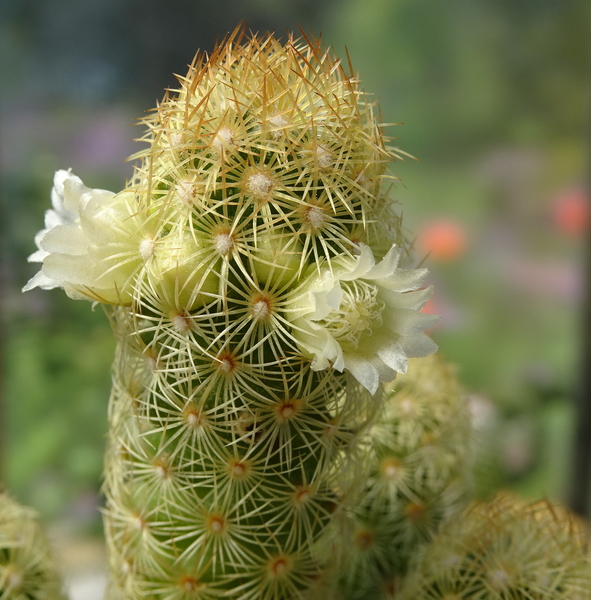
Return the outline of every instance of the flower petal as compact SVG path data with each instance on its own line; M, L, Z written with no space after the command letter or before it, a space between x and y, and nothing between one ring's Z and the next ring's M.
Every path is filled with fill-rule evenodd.
M77 255L82 255L86 254L88 247L88 239L84 233L79 227L70 225L58 225L47 232L40 243L43 250L49 253L59 253Z
M312 316L309 317L313 320L322 320L331 312L338 309L342 301L343 293L339 283L335 283L330 279L326 279L322 288L318 290L313 290L309 292L313 300L314 311Z
M424 268L420 269L397 269L395 273L379 282L382 287L396 292L403 293L410 291L416 290L420 288L428 274L428 269Z
M97 271L96 265L83 255L74 255L53 253L44 259L43 268L43 272L50 278L58 282L62 287L64 283L76 286L93 286L99 274Z
M396 307L402 309L417 310L421 310L432 295L433 293L433 286L429 286L428 288L402 293L397 292L381 287L379 290L379 298L389 306Z
M404 337L401 341L401 345L408 356L418 358L425 357L436 352L439 349L437 345L430 337L423 333L420 333L412 336Z
M378 371L374 365L363 358L348 354L345 357L345 367L361 385L369 391L372 395L376 393L380 383L380 379Z
M439 316L419 312L415 310L397 307L394 311L391 311L384 317L383 328L397 335L402 335L406 336L419 334L433 325L439 320Z
M398 340L382 347L376 350L376 355L392 370L399 373L406 373L408 357L403 345ZM396 372L391 379L385 379L382 381L392 381L395 377Z
M88 192L91 192L91 189L84 185L78 177L70 173L67 173L68 176L63 178L62 187L63 208L70 214L78 216L79 212L80 199L82 195Z
M370 269L364 277L364 279L371 280L377 280L389 278L395 273L401 256L400 251L395 244L389 251L380 262Z
M369 246L360 243L360 253L356 264L351 272L340 274L338 278L343 281L350 281L361 278L365 278L367 273L375 266L375 260L373 254Z
M30 291L32 289L36 287L43 289L52 289L60 287L60 283L46 276L42 269L32 277L22 289L22 292Z

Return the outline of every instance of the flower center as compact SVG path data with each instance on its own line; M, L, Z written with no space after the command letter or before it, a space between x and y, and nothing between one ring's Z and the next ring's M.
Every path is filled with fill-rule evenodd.
M321 322L344 349L356 350L362 337L370 336L374 327L378 327L383 323L382 314L386 304L377 298L377 287L363 281L340 282L343 290L343 297L339 309L332 312Z

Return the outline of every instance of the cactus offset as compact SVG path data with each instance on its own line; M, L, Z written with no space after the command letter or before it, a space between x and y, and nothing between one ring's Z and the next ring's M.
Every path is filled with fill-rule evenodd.
M455 519L440 531L430 546L426 547L411 570L398 598L402 600L459 600L465 598L478 598L484 600L530 600L589 600L591 596L591 563L587 550L588 530L564 510L545 501L527 504L502 494L489 503L476 504L459 519Z
M49 546L35 511L20 505L5 493L0 491L0 599L5 600L64 600L63 584L52 558Z
M440 525L462 509L468 500L470 487L470 467L469 450L471 443L470 418L465 398L455 377L454 368L436 355L411 361L409 372L386 387L384 408L373 426L362 436L361 445L365 447L372 466L365 493L353 511L346 547L350 549L350 555L342 570L340 597L349 600L374 600L393 597L413 555L435 534Z
M65 170L57 173L45 230L37 238L39 250L32 258L44 266L26 287L63 287L68 295L112 305L111 320L118 343L109 413L110 429L105 468L105 521L110 559L112 597L164 599L216 598L293 600L330 583L324 573L338 519L364 485L366 466L357 442L380 406L382 383L405 371L408 357L431 354L436 346L423 332L435 318L419 312L432 290L421 288L427 270L399 268L407 259L406 244L386 189L386 162L398 155L387 147L373 106L341 64L315 42L290 39L283 47L272 35L244 39L238 30L209 57L198 57L176 91L169 93L147 122L146 149L135 156L141 161L133 179L120 194L86 188L78 178Z

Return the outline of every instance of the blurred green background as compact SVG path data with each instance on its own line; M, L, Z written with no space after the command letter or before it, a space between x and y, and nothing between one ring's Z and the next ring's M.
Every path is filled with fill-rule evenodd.
M142 134L133 121L153 106L200 49L208 50L243 18L253 31L302 29L317 34L343 58L346 46L366 89L379 100L384 122L401 123L389 129L395 144L418 159L392 165L401 182L392 190L404 213L406 226L416 237L417 261L426 258L437 291L428 309L443 316L432 333L445 355L457 364L461 380L470 394L477 428L477 493L485 496L500 487L512 487L532 497L564 498L569 486L574 416L572 398L578 378L584 251L591 227L587 184L591 4L584 0L225 0L210 3L199 0L0 0L0 157L2 212L2 396L0 400L2 480L18 499L39 509L47 519L66 520L81 531L99 531L98 506L113 340L102 308L68 300L61 291L19 293L36 268L25 261L34 248L33 235L41 228L55 169L70 168L90 187L120 190L132 169L124 159L137 149L131 139Z

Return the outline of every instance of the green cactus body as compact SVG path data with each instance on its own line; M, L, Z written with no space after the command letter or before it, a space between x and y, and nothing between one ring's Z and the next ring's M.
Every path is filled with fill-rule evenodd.
M500 495L491 502L476 504L459 518L449 522L417 557L397 600L460 600L466 598L478 598L484 600L530 600L589 600L591 596L591 563L588 553L588 530L563 509L546 501L526 504L509 496Z
M373 600L394 598L411 559L420 547L429 541L440 526L464 507L469 498L470 484L470 454L471 438L470 417L466 401L455 376L454 368L436 355L411 361L409 372L387 387L383 409L375 423L364 435L361 444L366 447L372 466L365 494L353 511L347 547L351 549L349 559L344 565L341 583L341 597L347 600Z
M5 493L0 492L0 599L5 600L64 600L62 581L51 555L50 549L36 513L31 509L23 507Z
M127 597L181 598L226 596L245 598L297 598L320 573L321 562L315 547L351 493L355 438L370 415L365 401L368 393L342 376L283 365L259 375L254 381L226 374L215 361L204 356L197 367L201 377L194 376L195 365L186 366L183 377L171 383L165 357L159 357L147 368L143 343L134 343L134 317L124 309L117 316L116 328L122 332L111 407L111 427L106 467L107 514L106 523L112 575ZM129 379L130 364L141 384ZM240 370L253 369L240 361Z
M325 565L335 552L331 540L344 513L362 488L367 466L357 442L381 404L381 383L406 370L407 357L431 354L436 347L423 332L434 319L419 312L432 291L420 288L427 271L398 268L407 253L400 226L384 188L387 161L397 155L387 148L372 105L335 59L313 42L289 41L284 47L271 36L242 39L237 31L208 58L198 57L176 91L167 96L147 122L147 149L136 156L141 162L132 181L118 194L86 188L78 178L63 170L56 174L52 210L38 239L39 251L31 259L43 261L43 269L26 287L63 287L70 296L112 304L111 321L118 342L109 412L110 428L105 468L106 522L113 598L288 600L329 593Z

